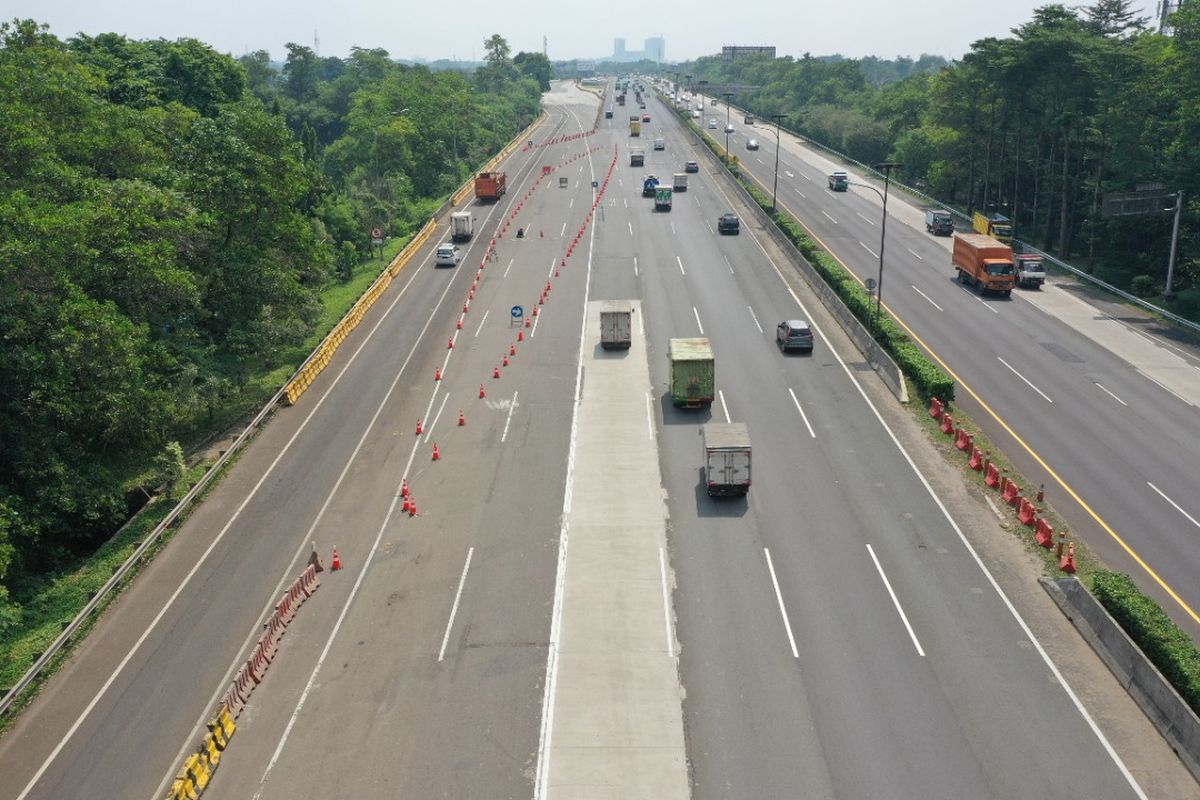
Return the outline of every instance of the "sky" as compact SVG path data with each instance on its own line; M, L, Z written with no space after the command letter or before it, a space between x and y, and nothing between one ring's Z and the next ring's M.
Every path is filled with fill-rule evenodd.
M5 0L2 20L30 18L49 25L51 32L63 40L78 34L117 32L134 39L195 37L234 57L262 48L282 62L288 41L314 46L322 56L347 56L352 47L385 49L394 59L482 59L484 40L497 32L507 40L513 53L542 50L545 35L550 60L602 58L612 54L614 37L625 38L627 50L641 50L647 37L664 36L667 61L680 61L720 52L722 45L775 45L780 56L841 54L851 58L935 55L959 59L978 38L1002 37L1032 18L1032 11L1048 0L965 0L949 6L915 0L862 0L843 2L801 0L744 0L740 2L617 0L587 3L574 0L454 0L444 5L401 0L130 0ZM1155 0L1144 0L1140 14L1153 17ZM1065 0L1065 6L1086 5L1090 0Z

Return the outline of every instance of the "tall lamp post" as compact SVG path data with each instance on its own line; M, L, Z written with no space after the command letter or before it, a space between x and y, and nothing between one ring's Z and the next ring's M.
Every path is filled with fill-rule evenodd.
M848 182L852 185L872 190L881 197L883 208L883 214L881 226L881 235L879 255L879 271L876 292L877 301L872 323L873 331L878 335L878 322L881 311L882 297L882 287L887 213L886 212L891 171L903 165L898 162L883 162L875 165L877 169L883 171L885 178L885 187L882 193L875 187L868 184L853 182Z
M726 91L728 92L723 92L725 99L727 114L727 120L725 128L725 137L726 141L725 146L725 156L728 163L729 159L729 151L730 121L730 99L734 93Z
M770 116L776 121L776 148L772 200L772 211L776 211L777 192L779 164L780 142L780 120L786 116L786 114L771 114Z

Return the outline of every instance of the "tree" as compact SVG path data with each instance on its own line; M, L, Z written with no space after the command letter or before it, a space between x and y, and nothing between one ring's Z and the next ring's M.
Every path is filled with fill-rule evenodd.
M542 92L549 91L552 72L552 67L548 59L544 54L521 52L516 55L513 62L523 75L536 81Z

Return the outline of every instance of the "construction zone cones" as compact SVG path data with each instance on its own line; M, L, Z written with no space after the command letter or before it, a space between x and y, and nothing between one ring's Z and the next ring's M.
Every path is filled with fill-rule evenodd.
M501 377L500 370L498 365L494 367L493 376L494 379L498 379Z
M463 323L461 317L457 320L456 325L456 329L458 330L462 330L463 328Z
M458 422L458 426L462 427L466 425L464 412L461 408L459 412Z
M440 456L439 449L437 443L434 442L432 452L432 460L436 461L440 460Z
M486 398L486 392L485 387L483 383L481 383L479 393L479 398L482 399Z
M410 499L409 509L408 509L410 517L417 515L417 505L415 499Z
M1074 545L1072 541L1068 546L1067 554L1060 560L1059 566L1060 570L1069 573L1076 573L1076 568L1074 550Z
M507 355L504 355L502 361L502 366L507 367L509 366L509 359Z
M453 349L454 347L454 338L450 337L448 341L448 349Z
M409 496L404 496L402 506L402 513L408 513L411 508L411 502Z
M509 354L510 356L514 356L516 355L515 344L510 344L510 349Z
M422 422L420 418L418 418L415 431L415 435L419 436L423 434L423 429Z
M331 571L338 571L343 567L336 547L335 545L332 552L331 567Z
M406 478L402 479L401 492L402 497L407 498L410 496L410 491L407 482Z
M442 381L442 375L440 367L436 367L435 370L435 376L434 381Z

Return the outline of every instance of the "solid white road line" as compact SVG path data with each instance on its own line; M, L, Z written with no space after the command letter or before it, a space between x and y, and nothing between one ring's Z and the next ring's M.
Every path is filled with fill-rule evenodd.
M695 316L700 334L703 336L704 332L696 307L693 307L694 316Z
M510 403L505 423L502 434L501 442L505 443L513 414L517 406L518 391L514 391L511 403Z
M646 414L648 439L654 439L653 428L653 423L652 400L651 394L649 390L646 391Z
M1163 498L1167 502L1194 525L1200 528L1200 522L1176 503L1169 497L1159 489L1153 483L1147 482L1147 485Z
M880 576L905 627L918 653L922 657L926 656L909 621L871 545L869 542L866 546Z
M1140 370L1138 370L1139 374L1146 378L1171 395L1188 406L1194 406L1191 402L1181 396L1161 382L1151 376Z
M862 247L875 258L879 257L877 253L876 253L869 247L860 241L859 243L861 247Z
M815 439L815 432L810 423L793 389L789 387L788 391L797 409L809 432L811 437Z
M997 356L998 360L1031 388L1044 398L1048 402L1053 403L1053 400L1043 392L1007 362L1003 357Z
M458 587L455 596L438 657L438 662L443 661L445 652L450 634L457 612L463 588L471 562L474 548L471 546L468 551Z
M751 306L746 306L751 315L754 322L760 333L765 333Z
M719 399L723 410L726 422L727 423L731 422L731 419L722 390L718 390Z
M914 285L912 285L912 288L938 310L943 311L944 309L934 301L918 288Z
M489 308L484 314L478 327L475 333L475 337L478 337L486 320L489 313L491 312ZM457 331L456 334L457 337Z
M677 255L676 259L680 270L682 275L687 276L683 266L681 258Z
M798 659L798 651L788 616L782 597L769 549L764 547L764 552L768 568L785 628L793 657Z
M434 429L442 414L446 405L448 398L448 393L445 393L441 403L432 423L427 427L424 441L427 445L429 443Z
M820 212L825 216L832 222L835 224L839 224L836 219L835 219L825 211Z
M1098 382L1094 382L1096 386L1115 400L1124 406L1128 406L1128 404L1119 397Z
M664 615L665 628L667 648L667 654L670 659L674 657L672 632L671 627L669 593L667 583L666 565L664 548L659 547L660 563L660 572L662 587Z

